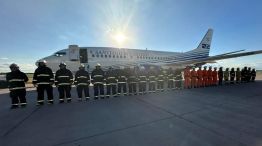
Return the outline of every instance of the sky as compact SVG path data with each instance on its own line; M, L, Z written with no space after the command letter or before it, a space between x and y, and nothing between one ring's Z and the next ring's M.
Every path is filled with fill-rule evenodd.
M13 62L18 64L23 72L32 72L35 68L35 61L39 59L50 55L59 50L67 48L71 44L76 44L83 47L119 47L142 49L179 52L185 52L197 47L205 33L211 27L214 31L213 38L210 52L210 56L243 49L247 51L261 50L262 42L262 1L258 0L152 0L0 0L0 72L5 72L9 70L8 66ZM262 69L262 55L245 57L220 61L213 65L233 67L251 66L257 69ZM114 36L120 33L124 35L125 41L120 44L114 40Z

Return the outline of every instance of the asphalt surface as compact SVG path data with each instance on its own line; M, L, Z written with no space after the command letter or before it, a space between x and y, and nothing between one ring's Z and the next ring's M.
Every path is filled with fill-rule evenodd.
M40 107L36 106L36 91L28 91L27 97L28 101L28 107L10 110L10 99L8 94L0 94L0 146L57 146L55 145L72 146L102 145L111 146L138 146L142 145L149 146L236 146L234 145L258 146L262 145L262 81L259 82L225 86L191 89L168 91L140 96L123 96L116 98L103 99L80 102L76 100L76 92L74 88L72 89L73 101L70 103L58 104L57 92L54 88L55 100L55 105L45 105Z

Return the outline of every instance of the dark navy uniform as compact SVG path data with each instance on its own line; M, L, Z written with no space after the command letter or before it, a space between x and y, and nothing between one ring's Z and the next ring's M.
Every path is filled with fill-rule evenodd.
M163 92L164 91L164 87L165 75L163 70L161 68L158 72L157 81L157 89L158 91L162 91Z
M219 83L217 84L222 85L223 81L223 71L222 67L220 67L218 73L218 75Z
M118 71L118 76L117 74L118 84L118 95L122 94L121 93L122 88L123 90L123 94L126 95L127 95L127 73L126 69L121 69L119 70Z
M65 68L61 68L63 69L60 69L56 72L55 77L55 83L58 87L59 95L59 100L61 104L62 102L63 104L64 100L66 94L67 101L70 102L71 102L71 95L70 90L71 92L71 86L73 82L73 75L71 71Z
M172 69L170 67L167 72L168 85L168 89L174 89L174 73Z
M117 85L117 74L116 70L114 70L111 68L110 67L108 71L107 71L105 76L106 80L107 88L107 92L106 97L109 98L111 94L111 92L114 97L118 96L117 95L116 89Z
M9 84L10 96L12 100L12 103L11 108L15 108L19 106L19 100L21 105L22 106L26 106L27 103L26 98L26 91L25 82L29 81L28 80L28 78L25 73L24 73L17 69L18 70L12 71L6 74L6 79ZM10 67L11 69L11 66Z
M52 86L54 82L54 76L52 70L48 67L44 66L46 65L40 66L39 64L39 66L35 71L33 77L33 84L37 86L37 91L38 95L37 100L38 104L40 105L44 104L44 92L46 91L48 99L48 103L52 104L53 102L53 88Z
M251 81L254 82L256 77L256 73L255 69L252 69L251 74Z
M237 67L236 74L236 83L240 83L241 73L240 69L238 68Z
M146 94L146 88L147 78L147 74L145 70L144 69L140 69L140 71L138 73L139 87L139 93L140 95L145 94Z
M100 93L100 97L103 98L104 98L104 84L105 80L104 78L105 74L104 76L104 72L100 67L100 65L96 67L97 68L93 70L92 73L92 77L93 81L92 81L94 85L94 98L97 99L98 99L99 91Z
M85 99L88 100L90 99L89 91L89 87L90 79L89 74L85 69L84 67L80 67L80 68L75 74L75 79L74 83L76 86L79 101L83 100L82 99L82 95L84 90Z
M129 95L135 94L136 96L137 88L136 90L137 86L137 72L133 69L131 70L130 71L128 75L128 79L127 79L129 90Z
M180 70L176 70L174 75L175 77L175 88L178 89L182 89L182 81L183 77L182 79L182 74Z
M151 68L148 73L149 87L149 93L155 92L156 90L156 70L155 70L152 68Z
M232 68L230 72L230 83L233 84L234 84L235 74L234 68Z
M249 67L247 71L247 82L250 82L251 78L251 68Z

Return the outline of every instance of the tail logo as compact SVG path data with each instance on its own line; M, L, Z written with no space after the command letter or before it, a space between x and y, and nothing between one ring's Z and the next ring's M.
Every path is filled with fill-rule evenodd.
M205 49L210 49L210 45L208 44L202 44L202 48Z

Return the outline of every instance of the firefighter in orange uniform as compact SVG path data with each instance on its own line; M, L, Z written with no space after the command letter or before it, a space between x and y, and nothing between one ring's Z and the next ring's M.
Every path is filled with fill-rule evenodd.
M202 74L203 78L202 86L205 87L207 86L208 76L207 77L207 72L206 68L208 67L204 66L204 70L202 70Z
M200 66L197 72L197 79L198 77L197 83L197 87L202 87L203 85L203 74L201 68L201 66Z
M212 76L212 67L210 66L208 71L207 72L208 79L207 84L209 86L211 86L213 81Z
M217 78L218 74L217 69L215 66L214 71L212 71L212 76L213 80L212 85L217 86Z
M197 71L196 73L195 69L194 67L190 73L191 75L191 84L192 88L196 88L197 86Z
M190 81L191 83L190 78L190 70L188 66L184 69L184 77L185 81L184 84L184 88L190 88L191 86Z

